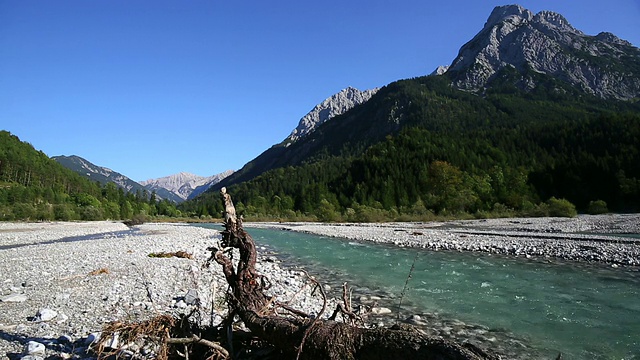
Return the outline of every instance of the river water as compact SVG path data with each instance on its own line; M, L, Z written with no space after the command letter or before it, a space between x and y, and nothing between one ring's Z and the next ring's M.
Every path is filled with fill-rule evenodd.
M437 252L346 240L286 231L253 228L248 230L258 245L276 253L289 265L303 267L329 284L336 290L333 296L338 296L339 285L346 280L354 289L354 296L376 294L382 297L381 304L393 309L392 319L396 317L400 295L407 282L400 316L404 319L410 314L418 314L432 326L439 327L433 333L464 340L470 338L485 347L499 349L510 358L554 359L561 351L563 359L640 359L640 273L637 269L613 268L603 265L590 265L544 260L501 257L475 253ZM411 270L411 278L406 281Z

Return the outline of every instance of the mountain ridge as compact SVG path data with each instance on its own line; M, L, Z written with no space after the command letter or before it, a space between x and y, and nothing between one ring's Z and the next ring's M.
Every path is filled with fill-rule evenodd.
M364 104L372 98L381 89L377 88L362 91L352 87L348 87L327 98L318 104L310 111L300 119L298 125L285 140L278 144L274 145L243 166L242 168L211 187L214 191L230 184L248 180L281 164L281 156L289 151L291 146L295 145L313 134L318 128L334 119L339 117L354 108Z
M637 90L640 50L609 33L588 36L573 27L564 17L552 12L532 13L518 5L495 8L481 31L463 46L449 68L441 68L432 75L397 81L383 87L367 101L316 127L304 137L294 142L275 145L247 164L241 171L212 188L227 187L248 210L262 214L276 213L315 214L324 219L336 219L334 210L356 212L364 207L372 211L405 211L415 206L417 213L450 211L451 207L468 211L491 211L496 203L514 209L533 208L539 201L554 196L566 196L577 201L584 210L593 195L610 200L620 209L638 207L620 192L619 188L636 189L637 167L627 162L622 147L631 147L638 111ZM468 188L449 194L449 189L438 189L429 178L438 180L438 170L455 175L459 185L469 180ZM594 75L591 83L576 81L586 77L577 64L582 64ZM531 59L549 60L549 70L541 71ZM196 199L200 209L213 206L203 197ZM602 189L595 178L612 186L611 191ZM504 174L513 184L501 188ZM605 141L606 136L620 140L620 145ZM576 41L576 51L562 41ZM589 174L591 168L599 168L600 175ZM607 153L619 159L611 164ZM564 163L556 164L554 159L560 155ZM485 190L473 187L484 181ZM629 134L620 131L629 126ZM455 193L467 194L457 199ZM208 199L218 198L211 192Z
M174 194L183 201L194 197L205 191L211 186L216 184L234 172L233 170L228 170L221 173L207 177L200 176L186 172L182 172L175 174L155 179L149 179L141 182L142 185L149 190L156 191L163 189Z
M79 156L75 155L65 156L66 155L52 156L51 158L67 168L70 169L83 176L106 185L107 182L112 182L126 191L135 193L136 189L141 191L145 188L140 184L124 175L109 168L97 165Z
M608 32L602 32L594 36L587 35L572 26L566 18L560 14L550 11L542 11L535 14L519 5L496 6L479 33L463 46L445 73L451 78L453 84L456 88L469 91L480 92L489 87L505 67L513 67L516 71L514 83L519 89L532 90L536 85L535 77L530 72L549 75L585 92L606 99L630 100L640 97L640 49Z
M285 140L286 146L311 133L316 127L333 118L344 113L352 108L369 100L380 88L377 88L361 91L353 87L348 87L331 96L315 106L311 111L301 118L298 125Z

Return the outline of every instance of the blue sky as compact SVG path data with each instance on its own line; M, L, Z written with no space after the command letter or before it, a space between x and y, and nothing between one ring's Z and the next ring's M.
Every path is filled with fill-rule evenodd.
M0 0L0 129L7 130L48 155L79 155L98 165L105 166L139 181L184 171L207 176L239 168L272 145L284 139L313 106L349 85L362 90L386 85L392 81L429 74L439 65L449 65L462 45L471 39L482 27L494 7L508 3L481 0L457 1L391 0L344 1L273 1L55 0ZM520 5L532 11L551 10L563 14L573 26L592 36L606 30L640 47L640 0L584 1L520 1Z

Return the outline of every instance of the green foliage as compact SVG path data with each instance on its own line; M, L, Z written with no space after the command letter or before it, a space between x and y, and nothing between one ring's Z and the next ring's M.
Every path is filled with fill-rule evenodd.
M607 206L606 202L602 200L594 200L596 201L591 201L588 206L587 211L589 214L594 215L605 214L609 212Z
M555 197L551 197L546 203L549 208L549 216L556 217L575 217L577 214L576 208L572 203L565 199L556 199Z
M452 89L445 77L428 77L399 81L384 87L368 102L321 126L306 138L292 144L285 150L279 148L269 159L270 169L247 181L226 186L236 201L241 201L246 217L296 218L313 217L330 221L377 221L439 216L474 217L513 216L575 216L576 208L586 212L592 199L602 199L613 211L640 211L640 103L605 101L571 89L531 71L525 75L535 79L540 86L525 94L513 86L495 87L482 97ZM218 214L221 210L217 193L208 193L179 207L183 212L197 215ZM267 165L254 163L247 167L256 169ZM555 198L545 203L541 199Z
M80 220L129 219L141 213L166 216L175 216L180 215L174 205L165 200L157 202L154 194L135 194L126 193L111 182L103 186L91 181L64 167L41 152L35 150L30 144L22 142L15 136L6 131L0 131L0 220L10 221L15 220L47 221L56 220L66 221Z

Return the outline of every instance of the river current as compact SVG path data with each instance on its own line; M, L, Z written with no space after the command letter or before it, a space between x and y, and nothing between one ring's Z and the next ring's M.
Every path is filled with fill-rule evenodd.
M473 338L483 346L501 349L510 357L524 358L554 359L561 351L563 359L640 359L640 272L636 269L571 263L541 259L508 258L476 253L437 252L346 240L286 231L252 228L248 230L258 245L276 253L290 266L302 267L333 287L336 298L342 281L347 281L354 289L354 297L376 294L382 298L379 302L393 310L393 319L397 315L400 294L404 292L400 317L405 318L411 314L418 314L431 325L439 327L435 333L463 340Z

